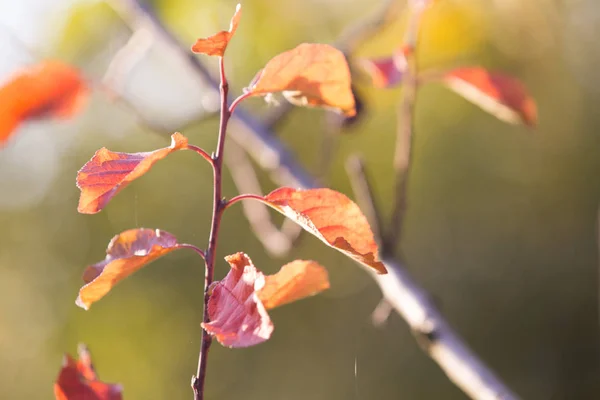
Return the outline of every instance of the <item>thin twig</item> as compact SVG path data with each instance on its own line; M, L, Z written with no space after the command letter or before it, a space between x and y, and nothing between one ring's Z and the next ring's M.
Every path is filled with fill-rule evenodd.
M383 225L382 215L375 200L372 186L367 175L363 159L358 155L354 155L347 158L346 169L355 197L362 211L365 215L371 227L374 232L376 240L380 245L383 233L382 229Z
M414 282L401 263L388 257L382 257L388 271L388 275L377 275L367 271L380 287L384 297L394 309L407 323L413 332L418 333L429 344L423 349L445 372L451 381L473 399L482 400L514 400L519 399L465 344L454 332L431 301L426 291ZM242 109L237 111L231 122L235 127L228 135L247 151L261 167L272 173L273 179L277 182L306 189L315 187L315 181L285 148L279 139ZM152 13L134 0L121 0L127 7L123 8L124 15L133 20L144 20L151 23L156 32L183 54L189 53L188 46L182 46ZM200 76L211 79L211 86L216 89L217 85L205 68L195 57L188 57L188 61Z
M293 241L297 236L302 228L298 225L294 224L296 228L296 237L288 237L288 234L281 232L273 223L267 206L260 202L254 201L247 201L242 203L243 210L253 232L268 252L275 256L281 256L286 254L290 251ZM256 175L255 169L243 148L234 142L229 142L225 158L225 162L231 175L238 192L241 193L260 194L262 192L260 184ZM228 205L233 203L238 200L234 199L229 200Z
M407 66L404 72L402 87L402 98L398 112L398 124L396 144L394 159L395 179L395 195L391 221L387 234L384 238L382 249L382 254L393 256L397 245L402 233L408 201L408 181L412 160L414 112L418 87L417 76L418 72L416 56L417 43L421 16L427 5L427 1L414 0L409 3L409 22L403 45Z
M214 180L213 199L213 208L211 228L206 255L206 266L204 292L203 323L209 323L210 321L208 310L208 305L210 297L209 288L213 281L216 256L216 250L218 239L218 235L221 223L221 219L225 206L222 196L222 177L223 155L228 124L233 109L237 103L234 102L230 111L228 100L228 92L229 86L226 77L223 56L219 57L220 83L221 109L219 132L216 151L213 158L213 176ZM208 354L212 341L211 335L204 329L202 329L201 349L199 355L198 367L196 375L192 380L192 385L195 400L203 400L204 396L204 388L207 366L207 360Z

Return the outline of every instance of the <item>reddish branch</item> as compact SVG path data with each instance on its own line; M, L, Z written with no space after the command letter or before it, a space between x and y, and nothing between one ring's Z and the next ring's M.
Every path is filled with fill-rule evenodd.
M204 291L204 301L203 322L206 323L210 322L208 312L209 292L209 288L213 281L216 250L222 214L225 208L226 203L222 197L222 176L223 154L228 123L233 109L230 111L227 100L228 92L228 83L225 74L223 57L219 57L221 109L219 134L216 152L212 158L214 184L213 195L213 208L211 228L208 245L206 253L206 265ZM192 380L192 384L195 400L202 400L204 397L204 386L206 374L208 353L212 342L212 336L203 329L202 334L201 349L199 355L198 369L196 375Z

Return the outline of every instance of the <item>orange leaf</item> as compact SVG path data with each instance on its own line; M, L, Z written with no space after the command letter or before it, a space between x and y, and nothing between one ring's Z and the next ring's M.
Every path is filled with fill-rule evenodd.
M76 304L87 310L95 302L99 300L104 296L119 282L156 259L182 247L173 235L165 231L140 228L125 231L112 238L106 251L107 255L105 260L87 267L83 275L83 279L86 284L80 289Z
M145 174L155 163L175 151L188 148L188 139L179 133L171 135L171 146L150 152L128 153L112 152L104 148L97 151L91 159L79 171L77 175L77 185L81 191L78 208L79 213L90 214L100 212L116 194L134 180Z
M223 346L239 348L252 346L263 342L269 339L274 328L269 316L255 292L261 289L265 283L264 275L254 267L249 257L243 253L237 253L224 258L231 265L231 269L225 278L221 281L213 283L208 304L208 313L210 322L201 325L209 334L214 335Z
M241 15L241 5L239 3L230 23L230 27L228 31L221 31L207 38L198 39L196 43L192 47L192 51L196 53L222 57L224 54L228 44L237 29Z
M265 202L300 225L325 243L357 261L376 270L379 273L384 274L388 272L378 257L378 248L367 220L357 205L343 194L326 188L305 190L298 190L291 188L283 187L276 190L264 197Z
M54 385L54 393L57 400L122 400L122 389L120 385L114 384L109 384L99 381L95 371L91 362L91 357L86 347L80 345L79 350L79 360L75 361L73 358L66 354L63 360L63 365L58 377Z
M488 71L480 67L457 68L444 76L443 81L450 89L494 116L503 121L514 124L523 123L532 127L537 126L537 108L535 102L520 81L511 77L498 73Z
M327 107L339 109L347 116L354 116L356 112L354 97L351 90L351 75L344 53L329 45L323 44L308 44L304 43L271 59L246 90L253 95L264 95L277 92L283 92L284 96L291 102L298 105Z
M277 274L265 276L265 284L263 288L257 292L259 297L266 309L271 309L318 293L329 288L329 284L328 275L326 269L314 261L296 260L283 266Z
M80 111L88 95L88 91L84 81L78 70L59 61L47 60L20 70L0 88L0 145L8 139L21 122L32 118L45 117L70 118Z

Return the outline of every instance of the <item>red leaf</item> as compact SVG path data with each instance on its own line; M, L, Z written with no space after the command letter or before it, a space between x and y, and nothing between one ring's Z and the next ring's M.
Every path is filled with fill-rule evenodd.
M357 205L343 194L326 188L306 190L298 190L291 188L284 187L276 190L264 197L266 203L293 220L325 243L357 261L376 270L378 273L385 274L387 270L378 258L378 248L367 220Z
M68 118L73 116L82 109L84 102L87 98L88 91L84 81L78 70L59 61L47 60L20 70L0 88L0 145L8 139L21 122L31 118L46 117Z
M258 297L262 302L266 309L271 309L318 293L329 288L329 284L328 275L326 269L314 261L300 260L296 260L283 266L277 274L265 276L265 285L258 293Z
M523 123L532 127L537 126L537 108L535 102L520 81L511 77L498 73L488 71L480 67L457 68L443 77L444 82L450 89L503 121L514 124Z
M351 90L351 75L344 53L329 45L323 44L308 44L304 43L271 59L246 90L253 95L264 95L277 92L282 92L290 102L298 105L327 107L339 109L347 116L354 116L356 112L354 97Z
M364 69L368 72L372 79L374 86L382 88L389 88L400 84L402 80L404 72L407 68L406 53L409 49L400 48L393 56L376 59L363 59L361 63Z
M265 277L262 272L257 270L248 256L241 252L225 257L232 268L222 281L214 282L209 289L210 295L208 306L208 313L210 322L201 324L203 328L210 334L215 336L222 345L235 348L252 346L263 342L269 339L274 328L266 309L275 307L313 295L328 288L329 284L326 270L316 262L297 260L282 267L277 274Z
M224 258L231 265L231 269L225 278L221 281L213 283L208 306L209 323L203 323L202 327L219 341L223 346L239 348L252 346L263 342L269 339L274 328L265 308L257 296L256 291L262 289L265 283L264 275L256 269L247 255L243 253L237 253Z
M77 175L77 185L81 191L78 208L79 213L92 214L101 211L114 196L134 180L145 174L155 163L175 151L188 148L188 139L179 133L171 135L171 146L150 152L128 153L112 152L104 148L97 151L91 159L79 171Z
M192 51L196 53L222 57L224 54L228 44L237 29L241 15L241 5L239 3L230 23L230 27L228 31L221 31L207 38L198 39L196 43L192 47Z
M112 238L106 251L107 255L105 260L87 267L83 275L83 279L86 284L80 289L76 304L87 310L95 302L102 298L119 282L156 259L182 247L173 235L165 231L140 228L127 230Z
M86 347L80 345L79 350L79 359L77 362L67 354L64 358L62 368L54 385L54 393L57 400L122 400L122 389L120 385L103 383L98 378L91 362L91 357Z

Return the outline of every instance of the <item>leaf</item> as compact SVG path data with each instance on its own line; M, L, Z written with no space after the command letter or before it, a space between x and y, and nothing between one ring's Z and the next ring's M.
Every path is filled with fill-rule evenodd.
M457 68L444 76L443 81L447 87L494 116L503 121L514 124L522 123L533 128L537 125L537 108L535 102L521 82L511 77L495 72L490 72L480 67Z
M269 339L274 328L269 316L264 306L257 296L256 291L261 290L265 283L264 275L254 267L249 257L243 253L237 253L224 258L231 266L230 271L222 281L216 282L211 286L211 293L208 305L208 313L210 322L201 324L203 328L210 334L215 336L218 342L224 346L236 348L253 346Z
M203 328L224 346L236 348L253 346L269 339L274 328L266 309L277 307L318 293L328 288L329 284L326 270L314 261L297 260L282 267L278 273L265 277L263 273L256 269L251 260L245 253L239 252L224 258L232 266L225 279L213 283L209 289L208 315L210 322L201 324Z
M265 286L258 293L258 297L262 302L266 309L271 309L307 297L312 296L330 287L326 269L314 261L306 260L296 260L283 266L277 274L265 276Z
M354 97L351 90L351 77L349 67L343 53L330 45L322 44L308 44L304 43L291 50L280 54L269 61L264 68L257 75L246 91L254 95L264 95L281 91L289 101L297 105L327 107L341 110L348 117L356 115Z
M241 5L238 4L235 12L230 22L230 27L228 31L221 31L207 38L198 39L196 43L192 47L192 51L196 53L222 57L224 54L228 44L237 29L241 15Z
M284 187L276 190L264 197L265 202L272 207L294 221L328 245L361 263L376 270L380 274L388 273L385 267L378 257L378 248L367 220L357 205L347 197L341 193L325 188L305 190L297 190L292 188Z
M176 238L166 231L140 228L125 231L112 238L106 250L107 255L105 260L87 267L83 274L84 286L80 289L76 304L80 307L88 310L91 305L103 297L119 282L156 259L173 251L185 246L178 244Z
M54 385L54 392L56 400L122 400L122 387L117 384L107 384L99 380L91 362L91 355L85 346L80 345L78 350L79 354L79 360L75 361L72 357L67 354L64 356L62 368Z
M179 133L171 135L171 146L150 152L128 153L113 152L103 148L97 151L91 159L79 171L77 175L77 185L81 192L78 208L79 213L93 214L102 210L113 197L130 183L143 175L158 161L175 151L188 148L188 139Z
M7 81L0 89L0 145L7 141L20 123L28 119L53 117L66 119L75 115L82 109L88 94L88 90L84 81L78 70L59 61L47 60L20 70Z
M393 56L375 59L365 59L361 60L361 65L371 77L373 82L373 85L380 88L388 88L399 85L402 81L403 75L407 67L406 55L407 49L399 49Z

